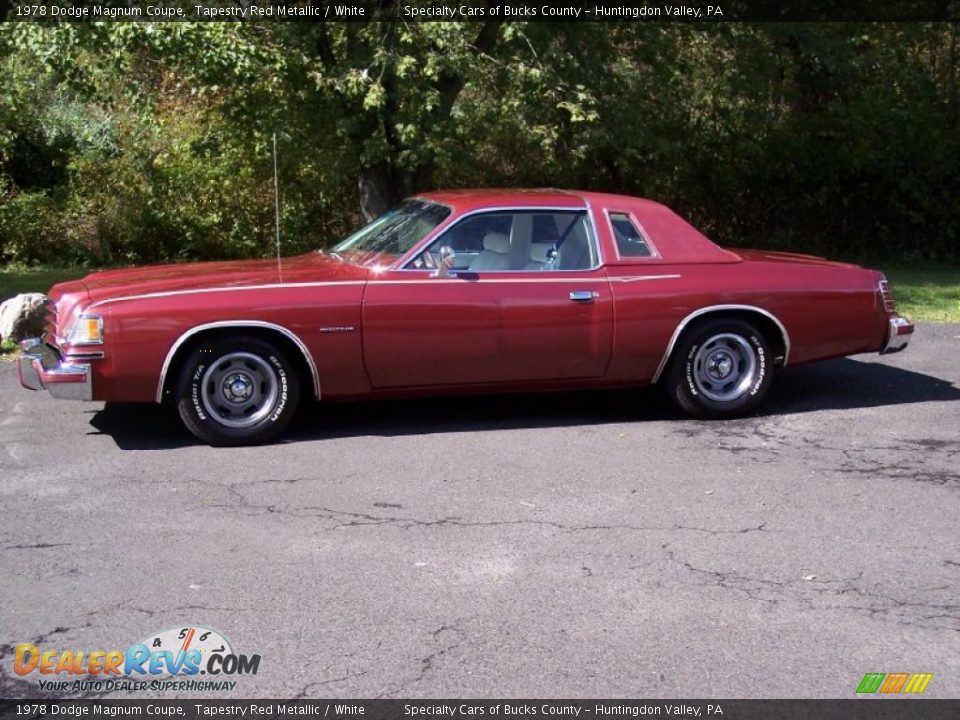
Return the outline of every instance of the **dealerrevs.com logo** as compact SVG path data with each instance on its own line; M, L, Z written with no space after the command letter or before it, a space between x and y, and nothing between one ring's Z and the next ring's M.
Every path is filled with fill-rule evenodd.
M257 674L261 659L260 654L246 655L235 652L230 642L218 632L199 626L188 626L155 633L124 650L70 650L44 649L29 643L15 645L14 672L19 676L37 676L39 690L55 692L170 691L230 691L237 685L236 676Z

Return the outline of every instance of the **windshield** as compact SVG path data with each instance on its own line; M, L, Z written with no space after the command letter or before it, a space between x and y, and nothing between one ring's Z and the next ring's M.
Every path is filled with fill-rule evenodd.
M348 237L332 250L336 253L351 253L356 255L351 260L367 265L383 261L385 255L400 257L420 241L450 215L451 210L444 206L420 200L408 200L386 213Z

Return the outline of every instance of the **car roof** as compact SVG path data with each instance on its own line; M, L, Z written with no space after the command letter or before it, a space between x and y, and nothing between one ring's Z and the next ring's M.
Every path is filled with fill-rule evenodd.
M470 189L440 190L419 194L417 197L443 204L450 205L461 211L491 207L510 207L531 205L582 208L586 208L586 202L580 193L550 188L540 189L481 189Z
M419 194L418 198L450 206L459 214L476 210L533 206L582 209L592 206L599 210L621 210L635 213L645 233L653 242L664 262L738 262L742 259L736 254L721 248L669 208L661 203L647 199L619 194L550 188L533 189L470 189L440 190Z
M655 209L667 207L659 203L649 199L619 194L556 188L507 188L503 189L487 188L471 188L467 189L437 190L418 194L416 197L453 206L459 210L465 210L496 206L511 207L531 205L584 208L591 204L597 204L603 206L629 203L632 207Z

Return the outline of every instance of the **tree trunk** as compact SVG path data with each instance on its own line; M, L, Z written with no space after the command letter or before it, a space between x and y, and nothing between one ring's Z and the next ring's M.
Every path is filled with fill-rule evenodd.
M388 167L384 164L379 164L375 166L362 168L360 172L358 185L360 209L365 222L370 222L384 213L400 199L395 196Z
M948 113L953 125L957 125L960 118L957 105L957 44L956 23L950 23L950 38L948 60L948 90L947 94L948 100Z
M387 159L375 165L361 168L358 181L360 208L365 221L370 222L404 198L432 187L435 165L432 159L411 168L398 168L391 165L391 160L400 154L402 143L393 133L394 120L399 114L400 91L397 86L394 67L389 61L380 77L386 97L382 113L366 115L369 123L357 137L358 144L374 133L382 134L388 151ZM462 74L442 74L434 84L440 99L438 106L421 119L426 133L438 124L450 118L454 104L465 86L466 80ZM496 45L501 21L490 20L485 22L470 47L471 55L478 57ZM352 27L348 25L347 57L356 62L357 49L350 49L356 40ZM316 50L321 57L330 57L332 52L322 33ZM388 26L387 45L392 45L396 22ZM392 7L394 3L387 1L382 7Z
M370 222L407 197L432 188L433 168L428 165L422 165L415 170L393 171L385 162L375 166L361 169L358 184L360 208L365 222Z

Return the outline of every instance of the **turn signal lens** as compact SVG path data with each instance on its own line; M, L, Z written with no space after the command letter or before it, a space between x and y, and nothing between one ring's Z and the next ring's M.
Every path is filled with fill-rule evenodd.
M883 277L878 284L878 291L881 302L886 312L891 313L896 312L896 305L886 277Z
M69 344L99 344L103 342L102 318L97 315L81 315L75 323L68 334L66 339Z

